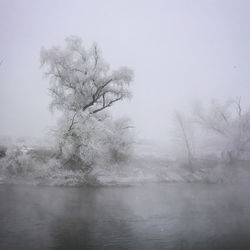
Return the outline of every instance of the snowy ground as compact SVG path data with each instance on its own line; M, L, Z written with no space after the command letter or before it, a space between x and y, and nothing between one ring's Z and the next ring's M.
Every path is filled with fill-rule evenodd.
M35 141L28 143L23 140L6 143L5 144L8 149L5 156L0 158L0 183L11 183L18 184L23 183L37 185L77 186L86 184L95 185L135 185L147 182L205 182L212 183L250 180L249 175L249 162L240 162L234 166L214 161L196 161L191 169L187 164L169 159L164 148L157 145L144 142L137 144L135 148L135 154L128 162L120 164L108 164L101 163L93 168L91 172L86 173L80 170L72 170L63 168L59 160L53 158L53 152L45 147L38 146Z

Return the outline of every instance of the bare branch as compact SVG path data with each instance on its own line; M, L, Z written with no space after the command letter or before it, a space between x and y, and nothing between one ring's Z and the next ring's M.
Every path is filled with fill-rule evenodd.
M191 147L187 133L185 124L184 123L183 118L181 114L177 112L175 112L175 116L176 120L178 123L181 130L182 135L185 145L188 157L189 166L190 164L191 166L192 157L193 159Z
M112 100L107 104L100 108L93 111L92 113L96 113L109 107L114 103L122 99L122 96L117 98L113 100Z
M234 104L235 104L237 113L239 118L241 118L242 112L241 102L241 98L239 97L235 99Z
M95 70L96 68L98 63L99 57L97 47L98 46L94 45L94 52L95 66Z
M72 118L71 123L69 127L67 132L69 133L72 129L74 125L74 124L78 123L75 121L75 118L77 114L77 113L76 111Z

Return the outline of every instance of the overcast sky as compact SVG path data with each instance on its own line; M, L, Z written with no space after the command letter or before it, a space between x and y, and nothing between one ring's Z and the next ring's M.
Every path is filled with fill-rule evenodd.
M241 96L245 104L250 104L250 0L196 0L189 1L181 0L121 1L117 0L79 1L46 0L40 1L28 0L0 0L0 57L3 61L0 67L0 135L29 136L41 136L47 131L48 127L54 124L55 120L48 110L50 99L48 92L48 81L43 78L39 60L41 46L47 47L63 44L65 36L76 35L81 37L86 47L90 46L94 41L98 43L107 62L114 68L125 65L132 68L135 73L135 79L132 86L133 100L116 105L113 110L115 116L129 116L133 121L140 137L155 140L168 140L167 135L174 109L184 109L195 99L208 100L212 98L224 99L229 96Z

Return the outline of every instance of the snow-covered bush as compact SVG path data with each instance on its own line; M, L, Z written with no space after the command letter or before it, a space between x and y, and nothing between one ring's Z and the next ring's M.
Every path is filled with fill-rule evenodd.
M110 121L108 124L108 128L109 128L108 132L105 137L104 141L105 153L107 156L109 162L111 163L115 163L126 162L130 159L133 154L133 148L134 138L133 136L131 123L129 119L127 119L123 118L115 121Z
M127 160L132 153L133 135L132 136L130 121L127 119L122 119L115 121L110 117L105 116L103 121L103 116L98 115L92 116L86 114L75 116L74 130L68 131L67 129L70 124L70 120L65 115L60 121L58 127L59 129L55 130L56 141L57 147L60 152L60 158L62 158L62 165L71 169L80 169L86 171L92 169L93 166L99 164L105 164L118 163Z
M27 172L30 172L35 165L35 161L28 155L25 152L25 148L21 147L17 145L13 145L7 149L5 157L1 159L0 164L1 168L1 172L7 175L14 176L19 176L27 174Z

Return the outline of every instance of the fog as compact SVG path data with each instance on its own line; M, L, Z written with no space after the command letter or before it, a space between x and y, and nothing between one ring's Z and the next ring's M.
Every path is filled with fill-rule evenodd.
M0 0L0 199L5 201L0 203L0 249L222 249L246 249L249 244L250 220L249 180L250 176L250 102L249 94L250 66L250 1L240 0L160 0L152 1L133 0L36 1Z
M40 67L40 50L42 46L47 47L63 44L65 37L72 35L76 35L82 38L84 46L89 47L93 42L97 42L105 59L109 62L113 69L123 65L133 68L135 77L131 87L133 98L129 101L121 102L113 107L112 111L115 117L129 116L134 123L138 137L163 143L170 141L168 134L172 125L173 111L176 109L187 110L192 102L197 99L207 102L214 97L223 100L228 97L241 96L244 104L249 106L250 50L250 33L249 29L250 15L250 1L194 1L60 1L13 1L0 1L0 35L1 39L0 56L2 63L0 67L0 135L41 137L55 123L57 116L50 113L48 107L51 99L48 94L48 81L43 78L43 71Z

